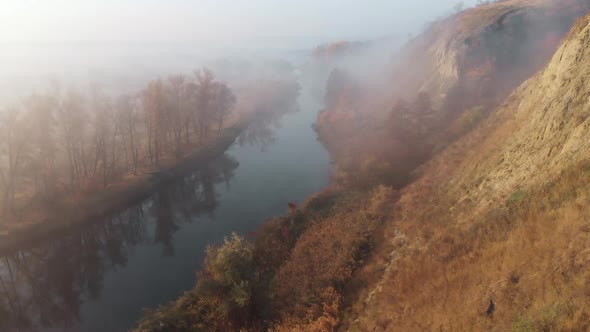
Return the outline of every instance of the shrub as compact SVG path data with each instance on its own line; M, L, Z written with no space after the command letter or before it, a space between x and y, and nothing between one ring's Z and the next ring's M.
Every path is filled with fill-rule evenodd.
M526 315L520 315L516 320L514 323L512 328L514 332L536 332L535 321Z
M515 192L507 199L507 203L510 205L513 205L519 203L529 197L528 192L521 190Z
M387 214L389 205L393 196L393 189L380 185L369 195L365 194L363 199L356 199L352 202L343 200L347 203L335 204L330 215L312 224L301 236L295 245L288 260L283 264L277 273L273 286L274 301L282 322L275 327L276 331L300 330L311 331L332 331L339 322L338 310L345 284L349 281L356 269L360 266L372 247L373 235L378 224ZM345 194L340 199L346 199Z
M254 255L254 248L252 244L246 241L241 237L233 233L231 239L225 239L222 247L208 247L205 262L205 273L197 285L197 292L212 297L216 297L216 301L221 301L221 309L218 319L227 319L231 317L234 312L248 306L251 301L252 293L252 289L255 282Z
M368 204L367 211L370 215L378 217L382 217L387 215L388 209L393 205L394 199L394 190L390 187L379 185L371 191L371 197Z
M361 191L330 190L312 197L298 210L291 215L272 219L263 224L256 233L254 240L250 242L235 234L225 240L222 246L208 248L203 270L194 289L186 293L177 301L154 311L148 311L140 323L138 331L184 331L209 330L217 331L252 330L265 330L277 322L281 322L273 327L275 331L332 331L338 326L343 289L357 267L362 263L372 246L372 238L377 225L388 215L394 192L390 187L378 186L369 193Z
M520 315L513 324L513 331L518 332L554 331L558 331L560 327L560 322L565 308L559 303L545 307L535 316L531 316L527 314Z
M208 248L203 271L200 275L196 287L182 296L178 301L166 306L162 306L155 311L147 311L145 316L139 324L138 331L193 331L202 329L215 330L225 330L231 327L236 328L251 325L255 318L253 314L254 293L257 283L254 262L254 249L253 245L234 233L230 239L226 238L222 246Z
M285 332L298 331L321 332L327 332L334 331L340 322L339 316L339 312L342 301L342 296L334 288L330 287L325 290L322 294L322 306L317 305L310 308L304 318L296 318L290 317L286 319L278 325L271 329L272 332Z
M469 132L475 128L487 115L483 106L477 106L468 109L458 116L456 120L451 125L450 130L453 136L459 137Z

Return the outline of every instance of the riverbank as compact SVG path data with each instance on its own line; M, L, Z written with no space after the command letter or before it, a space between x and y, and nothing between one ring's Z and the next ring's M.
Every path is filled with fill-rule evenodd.
M184 176L197 168L204 163L222 154L235 142L238 137L260 114L251 114L239 118L236 123L224 129L220 133L200 145L185 157L179 160L170 160L162 162L160 167L142 170L135 175L129 175L97 192L74 198L65 198L50 208L42 211L30 209L18 217L18 222L6 223L0 230L0 255L16 247L26 247L53 235L80 226L100 220L146 198L162 186L177 178Z
M196 285L173 302L148 310L134 331L139 332L190 331L201 330L224 331L260 331L269 329L275 331L330 331L340 324L341 311L346 304L346 294L351 291L350 281L357 269L362 266L370 253L383 222L390 217L389 203L398 195L392 188L380 186L368 191L353 190L331 186L309 198L298 208L292 210L290 215L276 217L261 224L252 237L241 237L234 233L224 241L222 245L209 248Z

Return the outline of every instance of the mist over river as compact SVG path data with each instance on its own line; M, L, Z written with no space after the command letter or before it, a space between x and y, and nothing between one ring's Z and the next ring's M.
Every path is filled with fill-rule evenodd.
M321 106L303 86L299 101L300 111L283 116L279 119L253 124L224 155L212 160L181 180L164 187L144 201L99 223L94 223L47 240L33 248L22 248L2 257L0 261L0 287L8 296L0 299L0 319L19 317L17 326L12 327L16 331L126 331L134 326L141 317L143 308L154 308L175 299L194 285L208 245L220 243L233 232L244 235L254 232L258 226L268 218L287 213L287 202L299 202L325 187L329 179L329 157L311 127Z

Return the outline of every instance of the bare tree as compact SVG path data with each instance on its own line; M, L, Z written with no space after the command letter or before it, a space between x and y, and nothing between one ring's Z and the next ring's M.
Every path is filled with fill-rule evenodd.
M122 126L126 132L125 136L126 140L125 147L126 154L130 154L133 172L135 175L137 172L139 157L139 148L137 124L139 121L139 116L138 111L139 107L133 97L128 95L120 96L117 102L117 112Z
M35 182L37 186L38 192L48 195L52 193L55 185L55 163L56 151L55 132L57 100L54 96L37 94L33 94L25 100L25 105L28 109L27 115L30 126L32 127L31 134L33 153L33 161L35 172Z
M193 136L198 136L201 143L205 140L211 127L216 125L219 132L236 103L236 97L226 84L216 81L213 72L203 68L190 78L182 75L170 76L166 81L158 80L151 81L139 94L122 95L114 100L95 85L85 92L70 90L62 92L57 84L51 93L33 94L24 99L21 108L0 112L0 199L6 207L13 208L19 195L30 198L41 193L45 198L64 193L57 190L64 187L72 194L82 193L95 188L98 182L105 187L126 171L136 173L143 164L159 165L162 158L175 153L177 158L181 158L184 144L188 147ZM266 100L262 93L256 96L263 103L274 101Z
M87 149L86 144L86 132L88 117L84 103L84 97L80 94L74 91L69 91L62 101L57 113L57 120L60 130L63 148L66 153L69 171L70 183L71 189L78 189L86 179L88 175L87 158L86 153Z
M199 130L199 134L201 141L207 137L209 126L212 121L212 106L214 95L214 86L215 84L213 72L206 68L194 73L197 80L197 102L198 106L197 113L197 118Z
M214 93L213 114L217 123L218 128L218 132L220 132L223 126L224 122L227 117L231 112L236 102L236 97L228 86L223 83L214 83Z
M186 144L190 144L190 136L189 127L192 126L193 130L193 134L198 133L198 120L197 122L198 114L198 87L196 83L192 82L187 82L185 85L183 98L184 102L184 126L185 140Z
M153 145L154 157L155 164L158 165L160 160L160 155L162 152L162 144L165 134L165 109L164 111L165 103L165 99L162 82L160 79L149 83L145 90L143 92L143 108L149 123L149 127L148 132L149 140L148 144Z
M94 117L92 122L94 135L93 140L94 160L93 162L92 173L95 179L100 171L103 187L106 187L108 180L110 167L109 158L110 157L109 148L112 148L109 141L114 132L111 119L113 111L112 104L109 98L102 93L98 87L93 86L91 91L90 106L92 113Z
M170 101L171 125L172 132L174 139L174 146L177 158L180 154L182 134L185 125L183 122L186 118L185 114L186 104L184 99L185 95L184 91L185 89L185 77L182 75L177 75L169 77L169 96L168 100Z
M26 123L21 113L16 109L10 109L0 113L0 154L0 184L3 193L4 211L14 210L14 203L17 190L18 179L20 175L19 170L27 152L29 140L27 133Z

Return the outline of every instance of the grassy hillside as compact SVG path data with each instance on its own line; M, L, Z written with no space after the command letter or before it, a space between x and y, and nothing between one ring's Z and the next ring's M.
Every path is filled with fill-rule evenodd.
M196 286L176 301L155 310L149 310L136 331L262 331L266 330L283 331L333 331L340 323L340 314L346 287L356 269L363 264L375 242L375 232L388 217L385 206L395 197L395 192L385 187L379 187L369 192L352 191L332 188L314 196L289 216L278 217L266 222L251 239L234 235L226 240L222 246L210 247Z
M417 85L407 84L416 97L408 101L384 98L374 101L375 92L361 86L345 72L335 72L327 83L326 108L320 115L317 130L338 165L333 185L290 214L266 222L252 239L233 236L223 246L210 248L196 287L175 302L150 312L140 323L138 331L189 331L200 330L237 331L483 331L581 331L590 329L590 272L585 268L590 259L590 208L590 150L586 133L590 125L590 85L590 18L581 19L557 49L558 43L589 2L509 0L472 9L437 24L407 47L405 55L422 50L424 55L405 61L408 68L422 68L426 74L415 76ZM471 78L470 70L490 61L495 65L478 72L477 80ZM510 70L529 57L534 58L517 76ZM506 84L488 94L470 94L476 89L483 91L500 83ZM522 39L519 33L535 31L535 38ZM542 54L534 47L552 39ZM519 62L502 62L518 53ZM508 87L523 84L508 96ZM526 75L543 69L532 78Z
M590 214L589 204L590 156L587 133L590 123L588 106L590 67L590 20L584 17L574 28L545 69L514 92L497 113L470 134L448 148L422 168L419 180L404 189L395 207L395 217L387 223L386 241L381 243L374 258L357 277L370 285L358 293L344 329L351 331L476 330L509 331L585 331L590 327L590 319L588 315L590 275L585 267L590 257L587 247L590 242L588 218Z
M568 32L578 17L590 9L590 1L544 1L508 0L467 10L432 24L426 31L409 42L385 72L391 81L378 86L363 84L355 73L347 73L346 68L335 70L328 81L325 108L318 117L317 130L339 167L338 179L348 183L370 182L374 184L385 183L398 187L406 184L408 173L423 162L475 127L477 123L493 112L513 90L543 67L554 53L560 41Z

